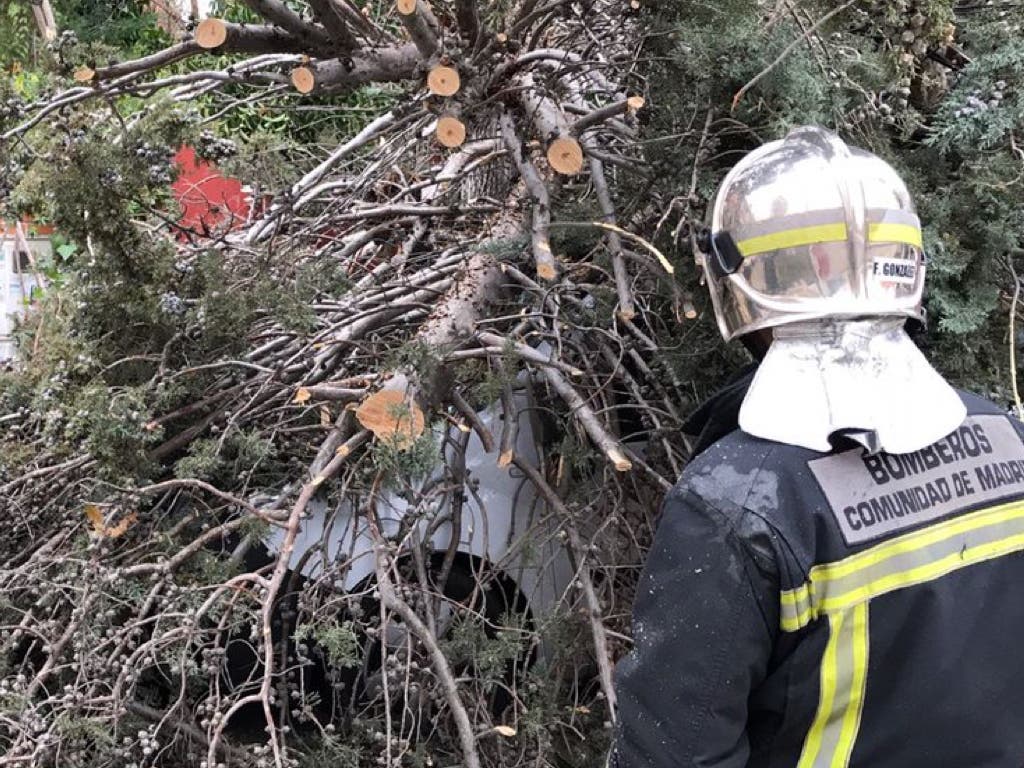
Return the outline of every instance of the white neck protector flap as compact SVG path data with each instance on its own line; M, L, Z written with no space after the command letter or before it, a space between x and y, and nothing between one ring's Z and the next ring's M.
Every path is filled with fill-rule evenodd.
M875 318L855 321L829 320L784 325L774 328L774 340L756 374L739 412L739 425L747 434L825 452L832 449L828 438L839 429L863 433L872 446L889 453L907 453L926 447L954 430L966 418L966 409L956 391L934 370L903 329L903 318Z

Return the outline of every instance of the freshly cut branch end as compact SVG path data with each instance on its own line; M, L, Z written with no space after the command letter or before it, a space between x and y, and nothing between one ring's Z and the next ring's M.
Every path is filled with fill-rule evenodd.
M465 125L462 121L455 117L450 115L445 115L438 119L436 131L436 135L439 142L445 147L454 148L461 146L466 141L467 130Z
M295 68L291 71L290 78L293 85L297 91L303 94L307 94L311 92L315 89L316 83L314 72L310 67L304 66L300 66Z
M432 68L428 74L427 82L430 92L436 95L448 97L453 95L458 92L461 86L461 81L457 70L452 67L443 65L439 65Z
M368 429L379 439L390 442L399 448L407 448L423 433L425 426L425 416L422 410L403 389L383 389L369 396L360 404L355 413L357 419L364 428Z
M82 83L89 83L95 78L95 71L87 66L83 66L76 69L73 75L73 79L77 82Z
M557 271L555 267L552 263L542 262L538 262L536 266L537 276L545 280L551 281L555 279L557 275Z
M396 7L399 13L406 15L411 15L416 12L417 0L396 0Z
M622 453L617 449L612 449L608 450L607 455L610 460L617 471L622 472L626 472L632 469L632 462Z
M576 175L582 171L584 163L584 157L581 145L576 139L566 136L554 139L549 146L546 153L549 164L556 172L565 175Z
M201 21L196 29L195 36L196 43L202 48L207 49L213 49L223 45L227 38L227 28L225 24L221 19L215 18L208 18Z
M512 464L514 457L514 451L510 449L501 452L496 465L500 468L506 468Z
M627 106L630 112L634 112L638 111L644 107L645 103L645 99L641 96L631 96L626 99Z

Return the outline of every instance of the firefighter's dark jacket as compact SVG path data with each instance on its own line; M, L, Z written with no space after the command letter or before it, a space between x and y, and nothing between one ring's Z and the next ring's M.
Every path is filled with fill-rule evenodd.
M962 427L932 446L914 454L869 456L851 441L826 454L755 438L736 428L736 413L747 383L744 379L699 414L700 451L667 499L634 605L634 649L615 669L620 719L610 762L616 768L862 768L1022 768L1024 761L1024 449L1021 424L979 397L961 394L970 414Z

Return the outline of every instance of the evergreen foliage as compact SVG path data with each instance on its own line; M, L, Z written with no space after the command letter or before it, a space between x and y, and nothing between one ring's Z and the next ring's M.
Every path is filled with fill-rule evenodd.
M699 222L719 180L742 153L801 124L821 124L838 132L852 144L866 147L893 163L908 181L926 231L929 331L923 340L935 364L955 382L1011 406L1006 328L1013 283L1010 258L1021 250L1022 155L1014 132L1021 124L1021 13L995 5L958 10L954 2L860 2L822 27L823 43L798 45L773 67L776 58L836 4L781 4L773 10L748 3L674 3L653 13L659 34L651 35L653 108L649 128L652 164L660 169L650 188L688 177L697 163L695 197L683 201L692 222ZM767 74L733 107L733 97L743 86L768 69ZM712 120L706 141L701 142L701 121L709 112ZM683 259L690 255L685 237L679 242ZM670 187L677 196L687 194L677 181ZM709 370L713 381L721 381L721 368ZM708 344L715 345L715 332L707 329ZM958 60L952 50L961 51L970 61ZM704 294L695 284L692 292L703 300Z

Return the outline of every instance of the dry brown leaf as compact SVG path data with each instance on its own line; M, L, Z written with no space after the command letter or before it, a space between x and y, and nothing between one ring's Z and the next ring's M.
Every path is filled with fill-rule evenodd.
M137 517L136 513L130 513L115 525L110 527L105 528L102 534L109 538L117 538L121 536L137 521Z
M91 524L96 535L106 538L119 538L138 520L136 512L130 513L124 517L116 524L112 526L106 526L102 509L97 504L86 504L84 508L85 515Z
M85 516L93 526L95 530L100 531L105 527L103 514L100 508L94 504L86 504L84 510Z

